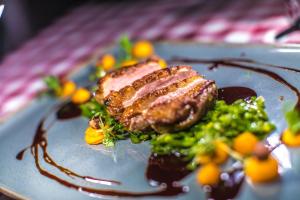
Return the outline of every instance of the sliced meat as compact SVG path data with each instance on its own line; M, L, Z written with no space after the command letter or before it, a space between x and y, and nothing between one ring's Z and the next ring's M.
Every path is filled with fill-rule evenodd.
M128 85L130 85L135 81L143 77L148 74L160 69L161 69L161 67L156 59L149 59L149 60L137 64L132 66L124 67L118 70L112 72L108 74L104 77L99 80L98 85L99 86L95 96L96 100L100 103L103 103L104 98L112 91L118 91Z
M108 112L113 116L118 118L120 114L124 111L124 108L131 106L136 100L154 91L168 86L172 84L180 81L197 75L196 71L192 70L190 66L179 66L175 67L158 70L152 73L147 75L140 79L135 81L131 86L127 86L119 91L114 91L109 94L105 99L105 105L107 105Z
M174 98L171 97L175 95L166 95L157 99L157 100L153 102L150 108L145 112L143 116L146 121L150 124L151 128L160 133L172 132L188 128L199 120L212 106L214 102L217 97L217 88L214 81L206 81L205 84L199 84L195 87L190 90L184 95L178 95Z
M124 124L129 130L146 130L150 128L150 124L144 117L148 110L151 106L156 104L155 102L163 98L169 98L170 101L172 98L179 97L184 95L190 90L198 85L202 85L207 81L199 76L194 76L172 84L168 86L154 91L137 100L130 106L125 109L120 118L120 122Z
M198 121L214 103L217 98L217 88L214 81L206 80L189 66L177 66L161 70L157 60L149 60L139 64L120 69L107 75L99 81L99 87L96 96L97 102L106 104L107 111L127 129L131 131L137 131L154 130L160 133L171 132L181 130L189 127Z

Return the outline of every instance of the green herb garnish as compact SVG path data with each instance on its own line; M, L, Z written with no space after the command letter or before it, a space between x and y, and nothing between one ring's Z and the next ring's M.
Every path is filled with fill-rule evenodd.
M99 104L93 97L90 101L81 105L80 106L81 111L83 116L88 118L90 119L94 118L98 118L100 119L100 123L99 125L100 127L103 131L104 135L104 139L103 144L106 146L113 146L117 140L125 139L128 137L128 133L124 128L124 127L108 114L106 110L104 105Z
M294 108L290 110L285 113L285 117L288 125L289 130L294 134L299 134L300 132L300 112L296 109Z
M132 49L133 45L128 36L126 35L122 35L119 40L119 51L118 62L120 63L126 60L131 60L132 58Z
M98 66L94 67L94 69L93 74L92 72L89 76L89 80L91 81L95 81L105 76L106 74L105 70L101 67L99 66Z
M47 76L43 78L43 80L46 85L48 89L48 92L52 93L56 95L59 95L61 92L62 88L61 83L59 79L57 77L53 76L49 75L51 76Z
M90 101L81 105L80 106L82 113L83 116L88 118L89 119L95 118L99 118L100 122L99 126L103 131L104 135L104 139L103 144L106 146L113 146L117 140L123 140L129 138L131 139L132 143L136 144L144 141L149 140L155 137L156 133L152 132L132 132L125 130L124 126L116 121L115 119L108 114L106 110L104 105L99 104L93 97Z

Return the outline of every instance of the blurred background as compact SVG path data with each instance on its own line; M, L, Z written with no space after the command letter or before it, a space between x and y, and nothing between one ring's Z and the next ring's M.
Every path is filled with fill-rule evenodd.
M0 0L0 4L4 5L4 10L0 22L0 121L28 104L44 86L42 80L43 76L48 75L63 76L68 74L78 66L86 65L91 57L96 52L100 52L117 40L125 33L132 40L144 39L152 42L164 40L173 41L187 41L210 43L224 43L282 45L298 45L300 41L300 21L299 2L295 0L178 0L48 0Z
M84 9L76 14L84 16L90 12L95 11L94 18L88 20L96 20L99 25L109 18L117 20L127 21L126 17L135 17L129 23L140 23L142 17L145 23L150 20L155 23L151 25L157 25L158 21L151 20L158 14L160 23L170 26L167 21L172 17L178 20L170 23L186 23L181 25L180 29L184 34L183 38L202 40L207 40L210 38L201 38L201 34L197 33L202 30L201 25L210 25L209 31L215 31L212 29L222 29L220 23L230 23L235 22L239 31L243 31L243 25L238 22L248 22L248 31L257 31L257 34L266 31L271 24L266 24L263 27L258 24L267 23L267 18L283 16L279 21L278 28L272 30L274 31L287 25L290 18L296 18L299 14L299 8L297 0L229 0L225 1L217 0L208 1L200 0L187 1L165 0L149 1L145 0L50 0L38 1L40 0L5 0L5 7L0 24L0 38L1 42L0 51L0 58L2 61L4 56L16 49L25 42L37 35L42 30L50 26L58 19L62 17L67 17L70 11L88 4L90 9ZM258 35L249 41L255 42L259 41L270 42L273 38L263 38L268 35L260 36ZM79 18L73 17L73 21L69 21L65 26L76 24ZM100 7L105 7L108 9L115 9L115 11L107 14L103 17L103 13L108 11ZM193 31L189 30L191 23L197 25ZM249 35L241 35L241 42ZM253 27L253 23L257 24L257 28ZM125 28L124 31L132 31ZM200 39L194 36L198 34ZM93 8L98 7L96 12ZM167 36L162 39L169 39ZM147 13L142 13L144 9ZM166 13L159 12L162 10ZM60 35L60 32L55 33Z
M64 14L69 10L78 6L88 1L82 0L47 0L43 1L35 0L6 0L5 2L3 1L5 5L5 9L2 15L2 19L0 21L0 34L1 40L0 53L1 59L6 54L12 51L20 46L20 45L36 35L40 30L50 25L56 19L60 17Z

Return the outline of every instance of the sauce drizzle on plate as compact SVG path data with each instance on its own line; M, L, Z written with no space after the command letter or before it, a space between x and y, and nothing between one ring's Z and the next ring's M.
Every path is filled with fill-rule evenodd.
M104 189L99 189L82 186L72 183L49 172L40 165L39 156L39 149L42 149L43 160L50 165L55 167L65 174L72 177L76 177L90 182L109 185L118 185L122 183L112 180L101 179L80 175L56 163L47 151L47 131L44 126L45 117L39 123L31 146L20 151L16 156L17 160L22 160L25 152L29 147L34 158L36 167L41 174L65 186L79 191L88 195L99 196L135 197L156 196L174 196L185 193L189 190L187 186L182 186L178 181L185 177L191 172L184 167L188 164L178 157L170 156L159 156L151 155L149 159L146 175L150 185L155 186L158 190L147 192L130 192L118 190ZM251 60L243 59L222 59L208 60L196 59L178 58L171 61L172 62L197 63L210 64L210 70L220 67L226 67L237 68L263 74L273 79L287 87L296 94L298 98L296 108L300 109L300 93L298 89L287 81L282 77L274 72L266 69L251 66L246 64L263 64ZM219 185L210 188L210 191L206 191L208 198L218 199L222 195L227 198L234 198L237 194L242 184L244 177L240 170L233 170L235 171L222 173L224 177ZM224 100L229 104L238 99L246 99L252 96L256 96L256 92L249 88L237 86L219 89L219 99ZM71 103L67 103L59 106L56 112L57 120L62 120L71 119L75 117L79 117L81 113L77 105ZM300 70L291 68L272 65L265 65L267 66L280 69L293 71L298 73Z
M221 180L218 185L210 187L211 186L204 186L204 188L203 188L207 195L208 199L225 200L230 199L234 199L238 193L242 185L244 178L244 174L242 169L234 169L228 172L222 172L220 179L222 179Z
M83 176L76 173L60 165L58 165L48 153L47 148L48 143L46 133L47 135L47 131L44 126L45 121L47 117L42 119L41 119L36 130L34 138L31 146L20 151L16 156L17 160L22 160L25 152L29 147L34 158L36 167L40 173L40 174L49 178L69 188L75 189L81 192L89 194L98 195L125 197L133 197L156 196L175 196L179 194L184 193L188 191L188 187L178 184L174 184L160 185L156 191L144 192L128 192L119 190L99 189L81 186L63 179L51 173L42 167L39 160L39 149L42 149L43 160L50 165L58 169L65 174L72 177L76 177L84 180L89 182L107 185L120 185L121 182L113 180L100 179L87 176ZM56 113L57 119L71 119L80 116L77 109L69 109L69 107L66 110L66 106L75 106L68 103L60 105ZM147 177L151 180L151 175ZM49 130L52 127L48 127Z
M283 70L287 70L292 71L300 74L300 70L288 67L285 67L267 64L262 63L247 59L243 59L239 58L235 59L227 58L229 59L202 59L186 58L182 58L176 57L172 59L171 58L170 62L194 63L206 64L210 64L209 70L212 70L220 67L235 68L251 71L258 73L263 74L273 79L287 87L296 94L297 97L297 101L295 107L296 109L300 110L300 92L297 88L297 87L293 85L286 80L284 78L273 71L268 70L264 68L255 67L247 64L254 64L263 65L267 67L275 68Z
M247 101L250 98L257 95L255 91L249 88L245 87L236 86L234 87L226 87L218 89L218 100L224 100L227 104L231 104L237 100L239 99L243 99Z

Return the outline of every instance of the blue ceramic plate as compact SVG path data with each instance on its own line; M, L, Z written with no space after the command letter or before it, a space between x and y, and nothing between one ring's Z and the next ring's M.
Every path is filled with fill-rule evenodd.
M57 163L80 174L85 175L121 181L122 185L100 185L69 177L55 168L42 161L41 166L49 172L62 179L79 185L96 188L111 189L135 192L153 191L158 190L148 184L145 177L145 172L150 152L150 147L148 142L140 144L132 144L128 141L119 141L114 148L106 148L101 145L93 147L87 145L83 139L85 129L87 125L87 120L83 118L75 118L55 123L48 132L48 151ZM17 153L32 142L34 134L40 120L57 102L50 99L35 100L27 109L25 109L0 126L0 189L18 198L31 199L93 199L94 197L82 192L62 186L61 184L42 175L38 171L30 151L25 152L23 160L19 161L16 157ZM221 67L216 70L209 70L206 64L195 63L191 66L209 79L214 79L219 87L236 86L244 86L252 89L265 98L268 115L273 123L277 125L277 129L267 140L272 145L276 145L279 140L279 134L286 126L282 112L282 108L285 103L294 104L297 100L295 93L286 86L264 74L242 69ZM156 52L166 60L176 56L201 59L226 58L245 58L264 63L300 69L300 49L289 47L228 45L219 45L188 43L156 43ZM245 180L238 194L235 199L299 199L300 193L299 187L300 183L300 177L292 164L288 149L282 145L273 152L280 162L281 180L274 183L253 186L249 181ZM180 182L189 187L189 192L173 197L165 197L165 199L205 199L205 195L201 188L195 183L195 174L191 173ZM251 66L272 71L299 89L300 85L300 73L291 70L275 68L267 65L246 63ZM85 84L87 74L90 69L86 67L74 77L79 84ZM99 195L98 198L111 199L116 197ZM164 197L146 197L141 199L164 199ZM51 122L51 113L46 122L46 126Z

